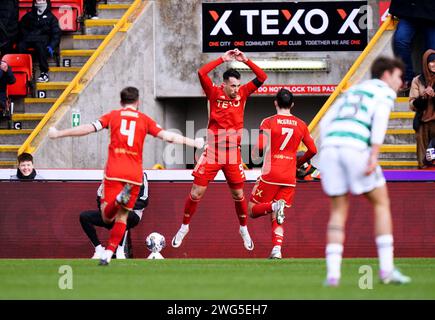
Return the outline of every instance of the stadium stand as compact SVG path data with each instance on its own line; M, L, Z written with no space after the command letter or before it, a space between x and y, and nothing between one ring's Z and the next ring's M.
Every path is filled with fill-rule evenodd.
M415 154L416 146L413 140L412 120L415 114L408 111L408 98L398 98L393 111L390 115L390 121L384 144L381 148L380 159L380 165L386 168L402 169L411 168L415 168L417 164ZM335 100L340 93L359 81L366 75L373 60L383 52L391 43L394 31L398 23L389 16L379 29L367 46L342 80L335 91L329 98L310 124L309 128L314 137L318 137L318 130L317 126L318 122Z
M83 17L84 13L83 6L83 0L52 0L51 2L53 14L58 18L60 27L62 31L68 31L75 32L81 29L83 25ZM33 0L19 0L19 17L20 19L31 9Z
M26 98L20 110L16 108L14 120L26 122L23 128L30 129L35 127L68 86L88 59L95 54L99 46L113 27L120 23L120 19L125 11L132 5L131 1L119 3L110 2L105 4L101 1L98 7L100 20L85 20L83 24L85 33L75 32L64 35L62 39L62 48L60 52L62 66L58 67L54 66L50 67L51 83L37 84L36 89L46 96L34 98ZM415 168L417 164L415 154L416 147L413 138L412 123L413 113L407 110L407 98L398 98L391 117L385 143L381 150L380 163L384 168L398 169ZM336 90L329 98L311 122L309 128L315 138L318 122L337 96L344 90L354 83L362 79L367 73L369 66L374 58L384 53L391 45L392 38L398 22L389 17L383 24L372 38L367 47L342 79ZM39 127L23 145L15 145L14 150L18 146L19 152L32 152L32 142L37 135L40 142L44 139L46 131L44 126L50 118L46 118L41 123ZM0 165L7 166L11 164L3 161L16 156L11 154L7 156L1 156ZM77 85L75 89L67 92L81 92L80 85ZM123 31L124 27L128 27L128 22L124 21L123 27L117 30Z
M6 54L2 59L7 62L9 66L11 66L13 72L16 78L15 84L8 86L8 96L21 96L34 95L33 88L34 90L35 84L33 75L33 71L32 56L29 54Z
M83 0L52 0L53 11L58 18L63 32L58 58L49 61L50 83L30 83L34 87L29 87L25 80L22 67L19 72L23 75L19 75L21 81L7 89L10 95L21 96L25 99L14 100L15 112L12 118L13 124L17 124L21 130L10 129L10 123L0 122L0 167L13 167L16 163L16 155L20 147L33 130L58 99L84 65L102 43L113 28L120 20L132 4L132 1L110 1L106 4L102 4L98 6L100 20L80 20L83 15ZM61 14L66 14L63 6L71 6L75 23L69 27L65 24L70 17L66 18ZM32 0L20 0L20 19L32 4ZM31 76L26 79L32 79L32 67L27 67ZM28 89L26 96L24 83Z

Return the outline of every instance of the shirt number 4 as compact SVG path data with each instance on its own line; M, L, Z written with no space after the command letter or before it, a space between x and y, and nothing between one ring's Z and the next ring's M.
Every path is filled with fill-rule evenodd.
M134 142L135 135L136 121L129 121L123 119L121 120L121 124L120 131L121 135L127 136L128 138L127 142L128 146L132 147ZM128 121L129 123L129 125L127 129Z

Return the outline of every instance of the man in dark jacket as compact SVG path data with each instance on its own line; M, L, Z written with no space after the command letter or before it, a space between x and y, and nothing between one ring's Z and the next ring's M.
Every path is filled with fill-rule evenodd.
M4 61L0 61L0 116L9 117L10 113L9 106L7 102L7 92L6 94L7 85L13 84L17 81L12 71L10 66Z
M400 20L395 33L393 43L395 55L401 58L406 65L406 69L404 77L404 89L409 88L412 81L415 76L412 63L412 42L414 37L417 32L422 32L425 38L425 48L418 56L422 56L423 52L429 49L435 49L435 2L432 0L392 0L389 11L390 14L399 18Z
M20 41L18 45L19 52L26 53L28 48L33 48L35 49L41 73L40 77L36 80L39 82L49 82L48 67L48 58L49 56L53 57L55 49L59 46L61 34L61 31L58 20L51 11L51 4L50 0L33 0L32 10L25 15L20 22Z
M16 40L18 33L18 21L19 13L18 0L1 0L0 3L0 56L12 52L13 45Z

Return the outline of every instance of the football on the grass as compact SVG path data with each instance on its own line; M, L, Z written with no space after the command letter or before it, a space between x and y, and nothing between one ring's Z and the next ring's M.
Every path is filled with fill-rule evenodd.
M155 232L153 232L147 236L146 241L146 246L148 250L154 253L160 252L165 246L166 245L165 241L165 237L159 233Z

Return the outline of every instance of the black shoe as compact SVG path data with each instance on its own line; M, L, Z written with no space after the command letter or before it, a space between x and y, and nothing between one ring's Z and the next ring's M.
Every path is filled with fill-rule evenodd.
M42 72L44 73L41 73L40 77L37 78L37 82L42 83L50 82L49 81L49 77L48 73Z

